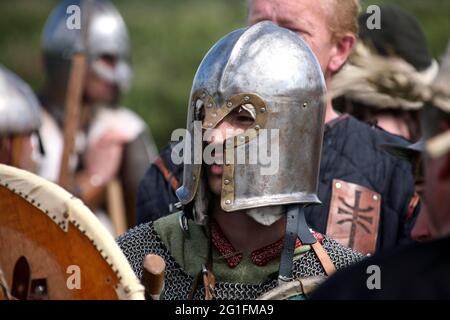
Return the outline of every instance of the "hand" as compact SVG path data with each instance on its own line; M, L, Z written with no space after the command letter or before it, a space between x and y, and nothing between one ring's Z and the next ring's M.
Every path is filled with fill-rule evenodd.
M85 156L85 161L86 169L92 179L95 179L96 183L102 185L106 184L116 176L120 167L124 145L129 141L128 137L119 131L109 131L99 138L96 142L89 146Z

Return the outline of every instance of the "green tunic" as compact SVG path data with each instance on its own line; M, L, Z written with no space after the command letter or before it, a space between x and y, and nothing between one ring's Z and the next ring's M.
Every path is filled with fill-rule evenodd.
M209 238L207 229L194 223L190 219L188 223L190 237L186 237L180 228L178 220L181 213L175 213L162 218L154 222L154 227L163 242L175 260L189 275L196 276L207 259ZM266 280L270 275L278 273L280 258L274 259L264 266L258 266L251 261L248 254L243 256L242 261L234 268L229 267L225 259L221 257L218 251L213 249L213 271L217 279L227 282L253 284L258 284ZM306 245L296 249L294 259L298 259L303 254L311 249L310 245Z

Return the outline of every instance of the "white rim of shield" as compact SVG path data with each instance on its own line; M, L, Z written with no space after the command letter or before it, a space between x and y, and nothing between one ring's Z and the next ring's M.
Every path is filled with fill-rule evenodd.
M110 264L112 269L118 276L118 287L115 289L120 300L144 300L144 289L113 237L106 229L88 207L85 206L83 202L59 186L36 175L26 171L9 166L0 164L0 185L1 185L18 195L45 214L56 224L67 233L69 223L85 234L92 242L96 249L106 261Z

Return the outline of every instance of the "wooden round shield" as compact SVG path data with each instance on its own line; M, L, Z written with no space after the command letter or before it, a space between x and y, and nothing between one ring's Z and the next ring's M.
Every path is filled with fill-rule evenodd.
M0 296L22 299L144 299L144 289L135 275L114 239L93 214L82 202L58 186L28 172L0 164Z

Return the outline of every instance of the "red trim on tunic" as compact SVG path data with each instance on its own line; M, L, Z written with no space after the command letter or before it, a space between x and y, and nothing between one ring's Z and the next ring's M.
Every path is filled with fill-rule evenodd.
M225 258L229 267L234 268L242 261L243 255L241 252L237 252L236 250L223 233L219 225L213 220L211 227L212 242L214 246L220 254L221 256ZM258 266L264 266L281 255L283 247L284 237L274 243L254 251L250 254L250 258L253 263ZM324 238L323 235L317 232L313 231L313 235L321 244ZM302 246L301 240L297 239L295 246L296 249Z

